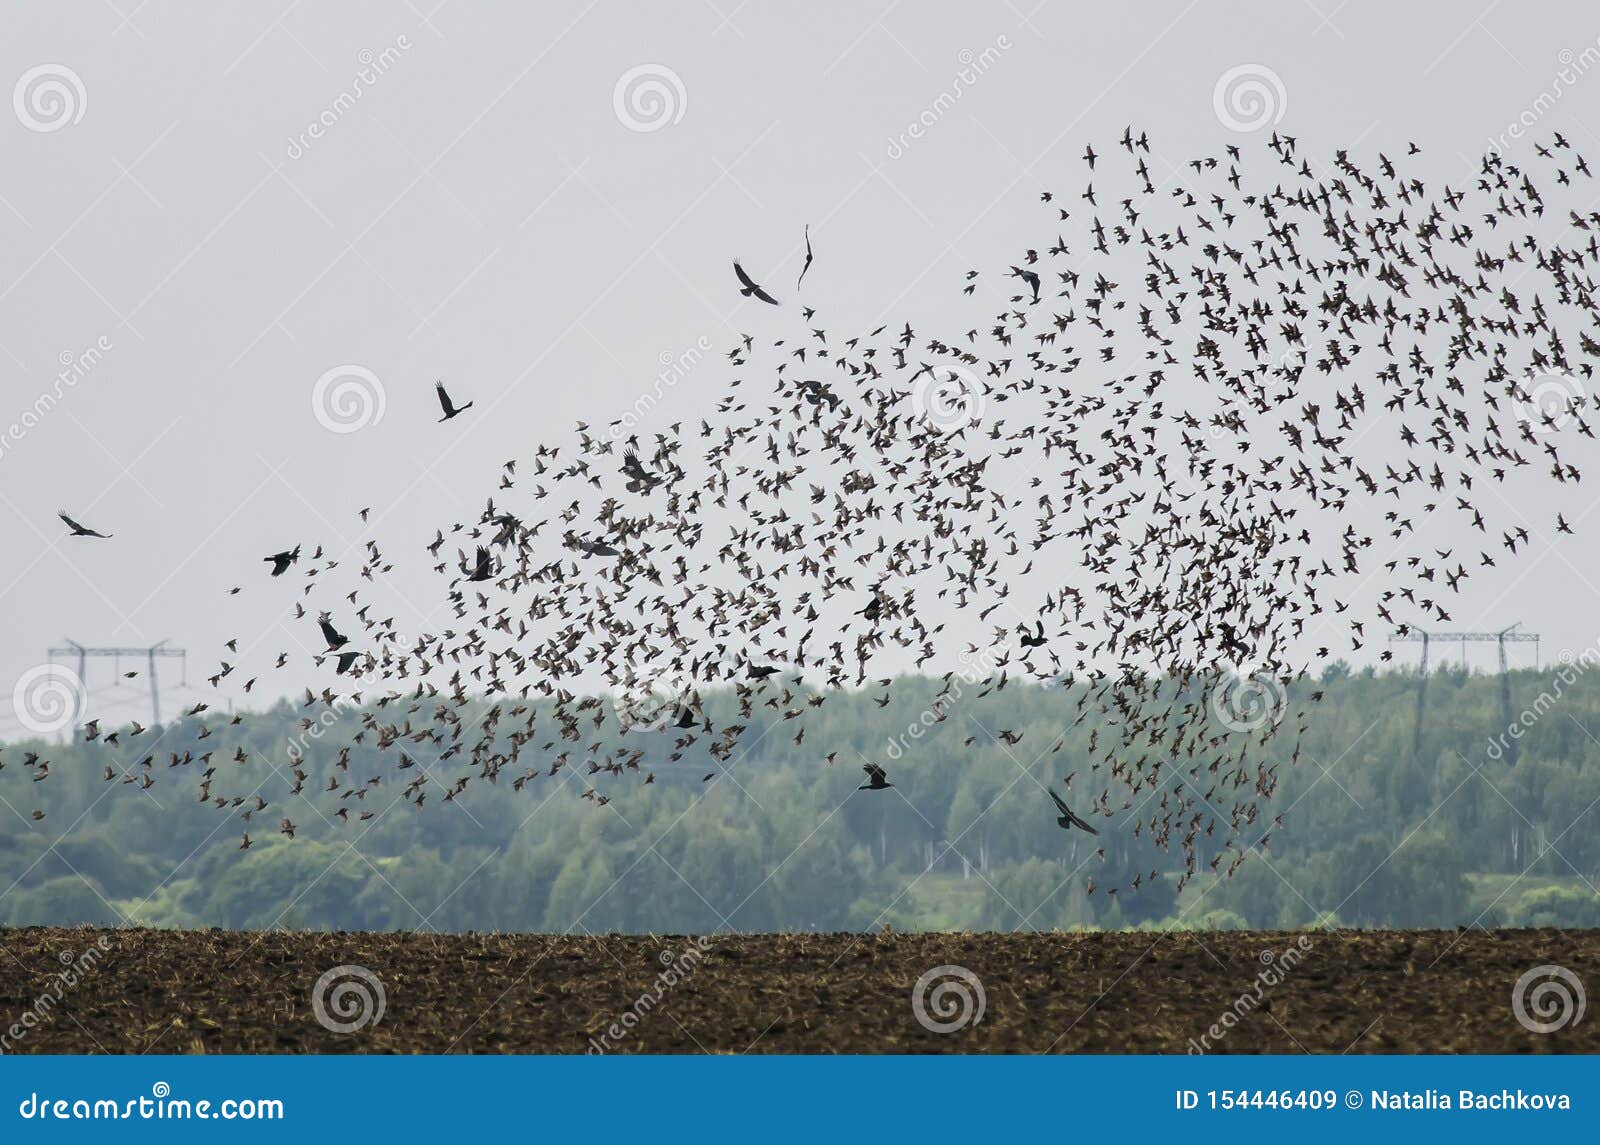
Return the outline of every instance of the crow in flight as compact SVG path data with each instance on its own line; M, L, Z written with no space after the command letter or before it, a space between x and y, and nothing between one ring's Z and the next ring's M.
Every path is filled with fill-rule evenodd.
M58 511L58 516L72 531L70 535L77 537L91 537L105 539L110 539L110 535L104 534L86 527L71 518L63 511Z
M752 280L736 259L732 265L742 286L741 295L746 297L753 296L767 303L774 305L779 305L778 301Z
M803 266L797 281L796 287L798 291L803 280L813 261L813 255L811 245L809 239L809 224L805 225L805 242L806 252Z
M452 419L473 406L474 402L470 401L459 407L454 406L442 382L436 382L436 393L443 411L443 416L438 420L442 422Z
M885 769L880 765L872 763L866 763L862 767L868 778L868 783L860 786L857 790L882 790L894 787L892 783L887 782Z
M1058 825L1065 829L1069 829L1075 826L1093 835L1099 835L1098 830L1073 812L1064 801L1054 790L1050 790L1050 794L1061 814L1057 819Z
M296 545L294 549L277 553L262 559L266 562L273 564L270 576L279 577L294 563L300 558L300 546Z

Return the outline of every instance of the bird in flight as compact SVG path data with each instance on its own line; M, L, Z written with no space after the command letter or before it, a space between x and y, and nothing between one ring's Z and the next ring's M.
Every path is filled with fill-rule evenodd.
M494 575L494 563L489 547L478 545L476 549L474 564L468 571L463 564L463 569L468 572L467 579L472 582L483 582L491 580Z
M64 512L58 510L58 515L71 531L71 536L80 537L91 537L105 539L110 539L110 535L104 534L86 527L73 519Z
M796 284L797 292L803 280L813 261L813 254L809 238L809 224L805 225L805 246L806 250L804 263Z
M733 265L737 277L742 285L741 295L747 297L752 296L772 305L779 305L778 301L768 293L758 284L753 281L737 260L734 260Z
M349 642L348 638L337 631L328 617L325 615L319 619L319 626L328 646L328 651L336 651Z
M895 786L887 781L885 769L880 765L871 762L863 764L863 770L868 778L868 783L859 786L857 790L883 790Z
M1058 825L1064 829L1069 829L1075 826L1093 835L1099 835L1098 830L1073 812L1061 797L1053 789L1049 792L1061 814L1057 819Z
M283 551L264 558L263 560L272 564L271 576L276 577L280 576L293 564L300 558L300 546L296 545L292 550Z
M443 417L439 418L440 422L447 421L457 416L473 406L474 402L470 401L459 407L454 406L442 382L438 381L435 386L438 399L443 411Z

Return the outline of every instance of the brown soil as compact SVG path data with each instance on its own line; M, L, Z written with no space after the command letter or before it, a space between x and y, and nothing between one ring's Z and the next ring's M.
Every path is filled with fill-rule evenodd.
M1512 1011L1513 986L1524 972L1546 963L1565 967L1592 989L1600 987L1600 931L1328 932L1308 935L1309 951L1293 950L1301 935L1276 933L1032 935L937 934L713 936L701 956L688 938L196 932L32 928L0 931L0 1045L8 1052L591 1052L595 1046L609 1052L1187 1052L1215 1026L1214 1052L1600 1052L1600 1014L1545 1035L1526 1031ZM317 1021L311 998L319 976L342 964L366 967L383 986L383 1015L352 1033L331 1032ZM920 975L942 965L965 967L982 983L982 1019L952 1033L932 1033L919 1022L911 997ZM1282 982L1256 987L1268 966L1281 967ZM935 987L928 1016L938 1021L940 995ZM57 979L76 960L76 983Z

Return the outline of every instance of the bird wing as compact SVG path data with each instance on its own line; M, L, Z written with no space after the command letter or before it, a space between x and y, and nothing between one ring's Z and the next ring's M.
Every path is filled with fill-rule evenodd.
M330 644L336 644L341 638L340 634L333 626L330 621L324 619L319 621L319 625L326 641Z
M1069 810L1066 813L1076 826L1092 835L1099 836L1099 831L1085 820Z
M75 531L84 531L82 526L71 518L63 511L58 511L58 515L62 521Z
M813 261L813 255L811 245L809 239L809 223L805 227L805 242L806 252L803 266L799 276L797 279L796 288L799 289L804 277Z
M1051 797L1064 816L1075 818L1072 812L1061 796L1052 789L1048 791Z
M754 297L773 305L779 305L778 301L768 293L747 274L736 259L733 264L736 274L741 284L745 286Z
M436 393L442 409L446 416L450 416L454 413L454 409L445 388L441 382L436 382Z

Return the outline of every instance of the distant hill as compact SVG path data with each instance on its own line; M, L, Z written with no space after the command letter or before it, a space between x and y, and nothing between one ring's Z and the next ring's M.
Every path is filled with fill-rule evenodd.
M1273 744L1280 782L1245 841L1265 840L1230 881L1204 876L1176 895L1172 875L1182 863L1149 843L1148 826L1162 795L1095 821L1100 837L1060 829L1044 786L1076 772L1071 795L1097 791L1085 750L1095 722L1064 728L1062 691L1017 684L957 703L942 722L924 717L937 683L912 677L897 681L887 708L865 694L838 694L809 717L804 746L795 746L778 710L747 731L725 774L702 753L669 767L666 735L623 777L585 775L584 744L524 747L523 762L540 770L524 783L475 781L450 802L443 795L472 766L417 753L419 770L396 771L396 755L355 744L345 770L334 759L361 726L354 710L311 735L287 701L247 722L242 739L215 736L216 792L257 792L268 805L219 808L197 800L200 761L170 767L169 745L193 741L192 724L150 729L119 744L10 744L0 751L1 923L586 932L667 932L876 929L1035 929L1172 925L1210 929L1311 926L1600 925L1600 674L1581 663L1512 675L1514 733L1506 728L1497 678L1445 670L1431 676L1420 750L1412 751L1417 676L1333 670L1293 690L1291 710L1322 688L1296 763L1290 734ZM858 793L863 758L886 764L893 790ZM403 784L427 772L429 796L422 811L400 798ZM37 782L22 758L31 747L50 761L48 778ZM307 775L304 796L289 795L296 752ZM1001 728L1022 734L1014 746L995 738ZM239 744L251 757L242 767L230 759ZM285 816L296 825L292 841L278 830ZM546 775L558 752L574 761Z

